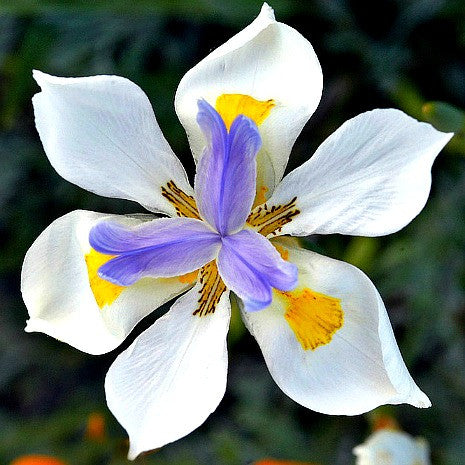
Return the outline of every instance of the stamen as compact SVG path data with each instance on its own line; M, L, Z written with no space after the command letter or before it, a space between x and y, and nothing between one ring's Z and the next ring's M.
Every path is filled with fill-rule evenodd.
M199 292L200 296L198 302L199 304L197 309L192 314L199 316L199 317L214 313L222 295L226 288L218 272L217 266L215 261L212 261L200 269L199 281L202 286Z
M196 205L195 199L191 196L186 194L186 193L176 186L176 184L172 180L167 183L166 187L164 186L161 187L162 194L175 208L176 212L179 217L184 217L197 219L201 219Z
M266 203L257 207L252 211L247 220L248 224L253 227L261 234L266 237L271 234L275 235L280 232L283 226L291 221L294 217L300 213L296 206L297 197L294 197L291 201L286 204L269 207Z

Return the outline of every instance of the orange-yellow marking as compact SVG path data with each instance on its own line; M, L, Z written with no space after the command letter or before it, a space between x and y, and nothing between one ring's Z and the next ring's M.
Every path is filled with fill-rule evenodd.
M248 95L240 94L222 94L217 98L215 107L217 111L221 116L228 130L230 129L232 123L237 116L241 114L246 116L253 120L258 126L263 123L265 119L269 116L271 109L277 104L271 99L264 101L258 100Z
M196 280L198 276L199 270L195 270L195 271L179 276L178 279L181 283L186 284L191 284Z
M176 212L179 217L185 217L190 218L201 219L196 205L195 199L191 196L185 193L182 189L178 188L176 184L171 179L166 186L161 187L162 194L175 208Z
M276 235L282 228L286 224L292 221L293 217L299 214L301 212L296 207L297 197L294 197L291 201L286 204L273 206L269 207L266 203L255 208L251 213L247 219L247 223L251 226L255 228L258 232L266 237L270 234Z
M289 261L289 251L282 246L278 244L273 244L274 246L280 254L283 260Z
M269 189L266 186L262 185L257 191L256 196L254 202L254 206L256 205L260 205L265 203L267 199L266 198L266 193L267 193Z
M113 255L108 255L100 253L91 248L90 252L85 255L85 260L87 267L90 286L98 306L101 310L105 305L109 305L113 303L123 291L124 287L109 282L99 277L97 272L100 267L114 257Z
M198 300L198 306L192 315L203 316L214 313L221 297L226 288L218 272L217 266L215 261L212 261L201 268L200 272L199 281L202 285L199 292L200 296Z
M302 288L287 292L275 291L285 305L286 310L284 316L299 342L304 350L314 350L323 345L327 344L331 341L333 336L343 325L343 311L341 307L340 299L316 292L308 288Z

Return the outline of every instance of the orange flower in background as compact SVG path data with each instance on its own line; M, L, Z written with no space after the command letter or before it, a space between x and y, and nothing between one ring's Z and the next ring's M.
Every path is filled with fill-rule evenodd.
M415 438L404 432L397 421L395 417L385 413L375 412L371 419L373 433L368 437L364 443L357 446L352 450L356 458L356 465L380 465L384 464L395 465L403 465L407 464L418 465L431 465L429 444L425 439L420 437Z
M313 463L296 461L288 460L281 460L269 458L266 458L253 463L255 464L253 465L319 465L315 463Z
M67 463L59 459L50 456L40 455L26 455L18 458L14 460L9 465L67 465Z
M400 431L401 429L397 421L393 416L381 414L374 417L373 423L372 426L373 431L384 430L382 429L394 430L398 430Z
M99 442L105 440L106 430L106 425L104 416L100 413L94 412L88 416L85 433L86 438Z

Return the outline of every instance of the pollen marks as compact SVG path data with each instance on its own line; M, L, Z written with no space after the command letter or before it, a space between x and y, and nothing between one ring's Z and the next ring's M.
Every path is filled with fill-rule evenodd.
M296 338L304 350L314 350L323 345L330 343L334 334L343 326L343 312L340 299L316 292L308 288L303 288L288 292L284 292L276 291L277 295L283 302L286 308L284 316L290 327L294 333Z
M217 266L215 261L212 261L201 268L199 276L199 281L201 285L201 288L199 292L200 296L198 302L198 306L192 315L203 316L214 313L222 295L226 288L218 272Z
M191 196L187 194L182 190L171 180L166 185L161 187L162 194L174 207L179 217L185 217L189 218L200 219L200 216L196 204L195 199Z
M275 235L280 232L283 226L291 221L296 216L300 213L296 206L297 197L295 197L289 202L282 205L278 205L269 207L266 203L255 208L251 213L247 219L247 223L256 229L261 234L266 237L271 234Z

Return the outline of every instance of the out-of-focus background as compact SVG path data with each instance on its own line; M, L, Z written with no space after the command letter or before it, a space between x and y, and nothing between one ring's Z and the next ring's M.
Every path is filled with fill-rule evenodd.
M23 256L36 237L54 219L76 208L115 213L142 212L137 204L98 197L71 184L59 177L47 160L34 127L31 97L38 89L30 72L34 68L65 77L116 73L137 82L149 96L164 134L191 174L194 170L185 134L175 114L173 100L177 84L185 72L257 16L262 2L255 0L208 0L56 1L0 1L0 465L6 465L21 454L36 453L55 455L71 465L126 465L127 437L105 406L103 385L105 373L115 356L160 313L141 323L122 347L102 357L89 356L42 334L23 333L27 313L19 292L20 270ZM399 345L412 375L434 403L432 409L420 410L405 405L386 409L411 434L424 436L430 443L434 465L456 465L465 463L465 117L460 108L465 108L465 1L456 0L379 0L372 2L333 0L270 0L278 19L296 28L312 42L321 62L326 82L322 102L296 143L289 165L289 170L308 158L319 144L345 120L375 107L398 107L417 119L431 122L440 129L458 133L434 164L432 193L424 211L405 229L383 239L333 236L308 238L306 246L330 256L353 263L369 274L385 300ZM227 394L217 411L195 433L137 461L142 464L199 465L243 465L267 456L336 465L353 464L351 449L369 434L371 416L329 417L307 410L286 397L272 381L256 344L235 316L229 337L230 367Z

